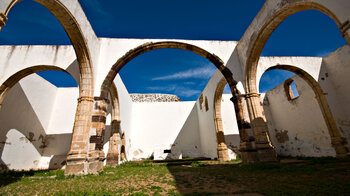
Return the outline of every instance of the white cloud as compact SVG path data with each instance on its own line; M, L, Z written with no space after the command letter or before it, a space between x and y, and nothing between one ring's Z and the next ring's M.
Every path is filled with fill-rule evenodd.
M193 89L181 86L175 85L170 85L166 86L157 86L147 87L147 89L154 92L155 93L160 92L162 91L170 94L174 94L178 96L187 97L191 97L195 95L196 95L200 96L198 95L202 92L199 90Z
M175 73L170 75L168 75L152 78L152 80L172 80L185 79L192 78L203 79L211 77L215 71L216 68L213 65L209 64L208 65L201 67L184 71Z

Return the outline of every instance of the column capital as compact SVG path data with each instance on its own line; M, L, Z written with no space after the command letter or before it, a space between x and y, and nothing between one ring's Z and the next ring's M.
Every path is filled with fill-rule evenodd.
M82 96L78 98L78 101L79 103L83 101L94 102L94 98L92 97L86 96Z
M242 96L244 96L246 98L256 97L260 98L261 94L259 93L252 92L254 93L250 93L242 94Z

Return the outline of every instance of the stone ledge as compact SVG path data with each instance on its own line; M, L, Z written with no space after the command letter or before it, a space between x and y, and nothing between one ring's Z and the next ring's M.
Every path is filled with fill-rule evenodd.
M175 95L167 94L130 94L130 96L133 102L180 102L180 98Z

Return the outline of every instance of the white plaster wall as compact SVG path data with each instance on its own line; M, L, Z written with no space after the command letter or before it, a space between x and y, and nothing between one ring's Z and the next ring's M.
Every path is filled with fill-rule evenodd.
M67 133L71 134L74 123L76 110L77 106L77 100L79 96L79 90L76 86L71 88L57 88L57 93L54 101L55 101L53 105L53 110L50 119L50 125L48 129L47 130L47 134L60 134Z
M215 126L214 119L214 98L217 85L222 78L222 74L217 70L213 75L204 89L202 93L204 103L206 96L208 100L208 105L209 107L207 112L204 106L201 109L199 99L196 103L197 108L199 125L200 131L201 147L204 157L217 158L217 143Z
M189 138L186 139L193 141L191 142L198 147L193 149L194 152L182 152L182 154L191 154L199 156L198 152L200 147L199 144L198 122L194 116L189 119L189 114L196 115L196 114L192 112L195 102L154 102L150 103L144 102L141 103L133 102L133 123L132 144L131 148L133 152L129 154L129 158L135 160L150 157L153 152L156 159L157 158L168 156L162 152L177 145L175 142L180 132L185 133ZM183 129L185 123L190 125L186 126L192 129ZM178 150L185 150L183 149L175 148Z
M320 57L261 57L259 60L258 65L256 81L256 83L259 93L259 83L262 76L265 71L271 67L278 65L287 65L299 68L306 72L310 75L317 81L319 77L320 72L322 63L322 58Z
M322 64L321 72L318 80L324 92L327 99L338 128L341 134L348 140L348 145L350 142L350 104L348 103L350 99L350 88L348 84L350 84L350 48L348 45L344 45L324 58Z
M70 147L72 130L75 116L78 93L78 88L58 88L36 74L32 74L24 78L9 91L4 100L0 113L0 121L1 125L0 138L4 145L0 146L2 166L11 169L38 169L59 168L63 166L65 159Z
M0 55L0 85L4 82L11 76L21 70L34 66L45 65L54 66L65 70L72 75L79 85L79 67L76 61L76 56L74 50L72 46L39 46L0 46L0 53L3 55Z
M266 93L264 100L264 109L268 123L271 140L276 149L277 155L290 156L309 156L313 157L328 156L335 156L335 152L331 144L330 136L319 106L314 93L310 86L301 78L297 76L293 76L292 78L295 82L299 95L299 97L293 100L289 101L286 96L283 83Z
M114 82L116 86L118 93L120 109L121 130L125 135L125 140L126 144L125 148L126 152L126 159L129 160L129 156L131 153L130 149L133 142L131 138L133 131L133 103L125 86L122 80L118 74Z
M40 161L43 150L43 139L46 134L45 129L48 125L50 116L52 111L52 107L48 107L54 103L56 92L56 88L36 74L33 74L23 79L10 90L4 100L0 111L1 137L1 142L5 142L1 147L1 162L10 169L27 169L32 168L34 169L41 168ZM45 94L41 93L46 90Z
M221 107L222 120L225 139L226 144L229 150L229 154L231 159L235 159L237 156L239 152L240 142L240 138L239 133L236 116L233 103L230 99L232 98L232 94L223 94L222 98Z
M41 124L46 131L49 126L50 122L50 118L53 111L53 107L52 107L55 103L57 92L57 88L53 85L41 77L36 74L32 74L22 79L20 83L23 89L24 93L35 113Z

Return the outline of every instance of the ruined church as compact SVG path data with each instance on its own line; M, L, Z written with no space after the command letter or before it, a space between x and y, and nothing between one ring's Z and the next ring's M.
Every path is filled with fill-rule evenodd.
M32 169L65 169L65 173L78 175L100 172L106 164L114 166L126 161L142 160L152 157L159 160L203 157L225 161L239 157L247 164L277 161L277 156L336 157L348 157L350 138L350 106L347 102L350 98L350 18L350 0L267 0L239 41L140 39L103 38L97 37L86 16L78 0L35 0L49 10L60 22L71 41L72 45L45 46L37 45L24 45L0 46L0 157L1 169L27 170ZM165 48L173 48L185 50L198 54L211 62L216 69L197 101L180 101L175 95L157 94L129 94L118 72L133 59L146 52ZM300 11L310 9L317 10L329 16L337 25L341 34L348 43L324 57L261 57L261 53L272 32L289 16ZM265 94L259 92L259 82L264 72L275 69L286 70L296 74ZM68 73L76 80L78 88L58 88L34 73L47 70L56 70ZM0 30L6 28L7 17L12 7L21 0L0 0ZM230 94L222 94L226 84L230 87ZM292 91L292 84L297 87L298 94Z

